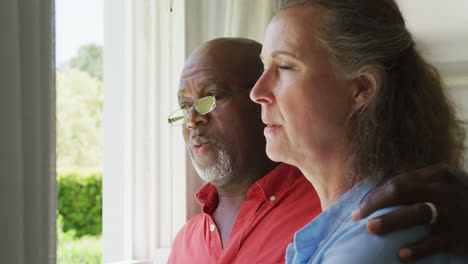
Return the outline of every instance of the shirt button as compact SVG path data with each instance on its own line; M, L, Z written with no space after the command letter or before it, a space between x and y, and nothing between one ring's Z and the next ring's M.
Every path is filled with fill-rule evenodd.
M212 224L210 226L210 231L213 232L215 230L215 226L216 225Z
M274 196L270 196L270 200L273 201L277 198Z

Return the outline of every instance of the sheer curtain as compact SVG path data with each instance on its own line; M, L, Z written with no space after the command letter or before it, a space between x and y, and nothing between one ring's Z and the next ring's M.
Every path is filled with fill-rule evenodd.
M1 154L0 201L1 205L0 220L1 235L0 242L0 262L20 264L26 263L51 264L56 262L56 230L55 226L56 212L55 147L55 87L54 40L54 0L27 1L23 0L7 0L0 3L0 31L2 35L0 43L0 74L2 126L0 130Z
M186 218L185 156L183 139L179 130L170 126L167 122L167 117L171 111L177 107L176 92L179 72L182 68L185 57L184 19L185 1L115 0L105 0L104 5L105 18L104 29L104 155L103 188L103 252L104 262L141 263L151 262L156 254L155 248L169 248L173 237Z
M264 34L268 24L273 15L273 5L274 1L270 0L259 0L255 1L245 0L229 0L227 2L224 37L241 37L253 39L261 43L263 42Z

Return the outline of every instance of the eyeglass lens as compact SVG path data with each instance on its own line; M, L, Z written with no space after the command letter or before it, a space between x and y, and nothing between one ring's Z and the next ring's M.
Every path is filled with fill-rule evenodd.
M212 96L208 96L202 98L198 100L194 103L193 108L198 114L203 115L204 115L212 111L216 106L216 99ZM190 111L190 109L181 109L172 113L169 117L168 121L174 126L182 125L185 121L186 117Z
M204 97L195 102L194 107L197 112L202 115L204 115L208 113L213 110L216 106L216 99L212 96L206 96L208 97Z

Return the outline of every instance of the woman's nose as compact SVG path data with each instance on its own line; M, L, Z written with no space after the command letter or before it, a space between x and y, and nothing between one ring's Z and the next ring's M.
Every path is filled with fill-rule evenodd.
M271 103L274 99L273 95L271 91L272 83L271 73L267 70L264 71L264 72L257 81L250 93L250 96L251 100L259 104Z

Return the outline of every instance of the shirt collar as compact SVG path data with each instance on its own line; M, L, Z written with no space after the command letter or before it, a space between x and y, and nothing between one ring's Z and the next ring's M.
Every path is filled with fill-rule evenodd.
M306 260L311 257L309 252L314 252L317 248L321 241L338 229L342 223L350 219L352 210L384 179L384 172L378 172L375 176L367 177L355 185L328 208L303 228L296 232L294 239L294 248L288 248L289 253L295 252L295 259L301 260L302 259Z
M207 214L211 214L217 206L219 201L217 190L215 186L210 183L205 184L202 188L195 194L197 201L202 207L203 212Z
M273 204L281 198L281 197L301 174L300 170L293 166L282 163L252 185L249 189L247 195L247 199L262 199ZM211 214L217 206L219 201L217 190L215 186L210 183L206 183L196 194L196 198L198 202L202 207L204 213Z

